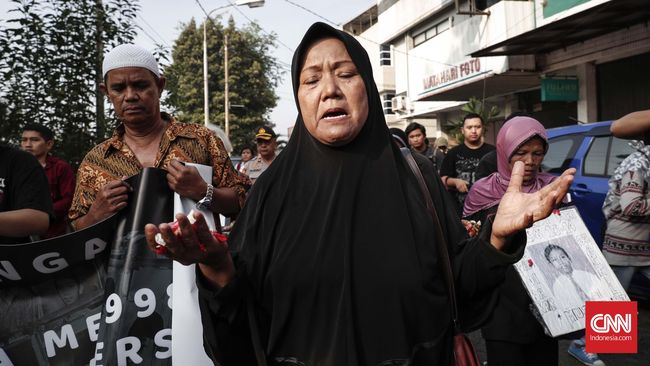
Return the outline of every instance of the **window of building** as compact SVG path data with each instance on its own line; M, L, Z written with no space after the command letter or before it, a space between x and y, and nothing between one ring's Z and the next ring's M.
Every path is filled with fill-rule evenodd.
M393 93L384 93L386 94L382 94L382 105L383 111L385 115L390 114L395 114L392 110L392 100L395 96L395 94Z
M412 35L414 44L416 46L436 36L450 28L450 19L444 19L444 20L425 28L420 30Z
M391 64L391 50L390 45L380 45L380 65L383 66L390 66Z

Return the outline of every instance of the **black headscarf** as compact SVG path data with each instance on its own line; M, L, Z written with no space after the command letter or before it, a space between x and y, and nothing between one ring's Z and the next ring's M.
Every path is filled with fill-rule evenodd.
M311 136L299 115L288 145L256 183L230 237L238 268L251 282L255 294L264 346L272 363L291 358L309 365L378 365L392 360L391 365L411 364L446 365L451 361L451 322L446 290L438 269L434 246L434 231L415 180L391 138L383 116L381 101L374 81L370 62L364 48L351 36L322 23L315 23L306 33L293 58L292 73L296 106L300 71L308 49L316 41L330 36L342 41L364 81L369 105L368 119L357 137L347 145L335 147L324 145ZM454 212L443 201L440 185L434 182L433 196L442 212ZM460 237L457 220L453 222L454 213L442 218L445 234L453 230Z

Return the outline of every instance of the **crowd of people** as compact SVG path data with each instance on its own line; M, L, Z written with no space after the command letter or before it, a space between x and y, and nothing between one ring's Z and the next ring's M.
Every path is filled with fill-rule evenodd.
M18 243L57 236L94 225L126 207L131 188L124 180L149 166L166 170L169 189L216 213L237 218L226 244L213 236L199 212L194 228L183 214L176 215L180 230L174 232L169 224L148 225L143 229L153 251L159 233L168 250L158 253L185 264L196 263L202 318L213 326L204 328L206 354L222 365L254 365L262 358L274 365L452 365L452 338L457 332L481 329L486 341L489 365L558 365L558 345L529 310L530 298L512 265L522 257L526 243L525 228L549 216L566 195L575 170L571 169L556 177L539 170L549 146L544 126L532 117L521 115L509 117L497 135L496 147L484 142L484 120L478 113L465 115L461 128L463 139L453 148L443 135L431 147L423 124L412 123L404 130L387 128L368 56L355 38L320 22L310 27L294 54L291 76L299 115L290 141L277 157L277 134L265 125L250 133L256 145L242 147L240 164L233 166L221 140L205 126L180 122L159 108L165 80L152 53L133 45L118 45L104 56L102 89L120 121L112 136L89 151L74 174L70 165L50 154L55 144L54 133L43 125L24 126L20 149L0 145L0 243ZM635 270L650 276L648 231L650 220L648 185L650 180L649 111L614 123L613 132L630 137L642 135L646 138L633 144L638 150L623 162L612 178L604 209L608 220L603 253L626 288ZM438 244L449 253L461 323L454 324L444 279L439 270ZM410 149L434 203L439 224L433 225L415 176L402 155ZM549 246L545 258L561 272L573 273L565 249ZM206 183L195 168L183 162L206 164L213 168L212 182ZM584 350L584 340L577 352L593 365L605 364ZM465 221L482 223L469 235Z

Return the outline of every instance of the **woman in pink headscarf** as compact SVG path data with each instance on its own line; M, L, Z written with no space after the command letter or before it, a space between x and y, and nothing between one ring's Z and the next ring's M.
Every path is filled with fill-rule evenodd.
M490 366L514 365L558 365L558 344L556 340L546 335L542 327L529 309L531 300L514 268L510 266L506 273L505 281L497 290L499 294L494 312L490 320L481 330L486 343L488 361ZM495 213L500 201L507 189L511 177L512 167L516 161L522 161L526 164L521 190L528 193L537 191L554 180L555 176L540 172L540 167L548 147L547 136L544 127L534 118L519 116L507 121L500 130L497 139L497 165L498 171L476 182L472 187L465 201L463 215L465 219L485 222L485 218L490 214Z

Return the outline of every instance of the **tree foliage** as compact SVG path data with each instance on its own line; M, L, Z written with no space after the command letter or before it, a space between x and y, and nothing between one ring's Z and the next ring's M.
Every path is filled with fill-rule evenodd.
M275 106L278 99L274 91L281 75L279 64L270 54L270 50L275 46L275 35L264 35L255 23L238 29L231 17L226 27L217 22L209 21L199 26L193 19L182 26L182 30L174 45L172 53L173 63L164 69L167 80L168 95L163 102L175 112L178 119L185 122L204 123L203 56L203 27L207 25L209 110L211 122L224 127L225 114L224 67L224 35L228 37L229 98L230 104L229 119L230 139L236 151L253 139L255 126L270 125L269 112Z
M0 58L0 97L5 105L4 114L0 113L0 140L9 143L17 143L22 126L28 123L39 123L50 127L59 138L55 153L76 166L93 145L105 139L115 125L115 119L105 115L102 98L98 94L98 82L101 78L101 62L104 52L118 44L131 41L135 35L134 19L139 6L136 0L12 0L14 7L9 13L8 25L0 29L0 54L12 56Z

